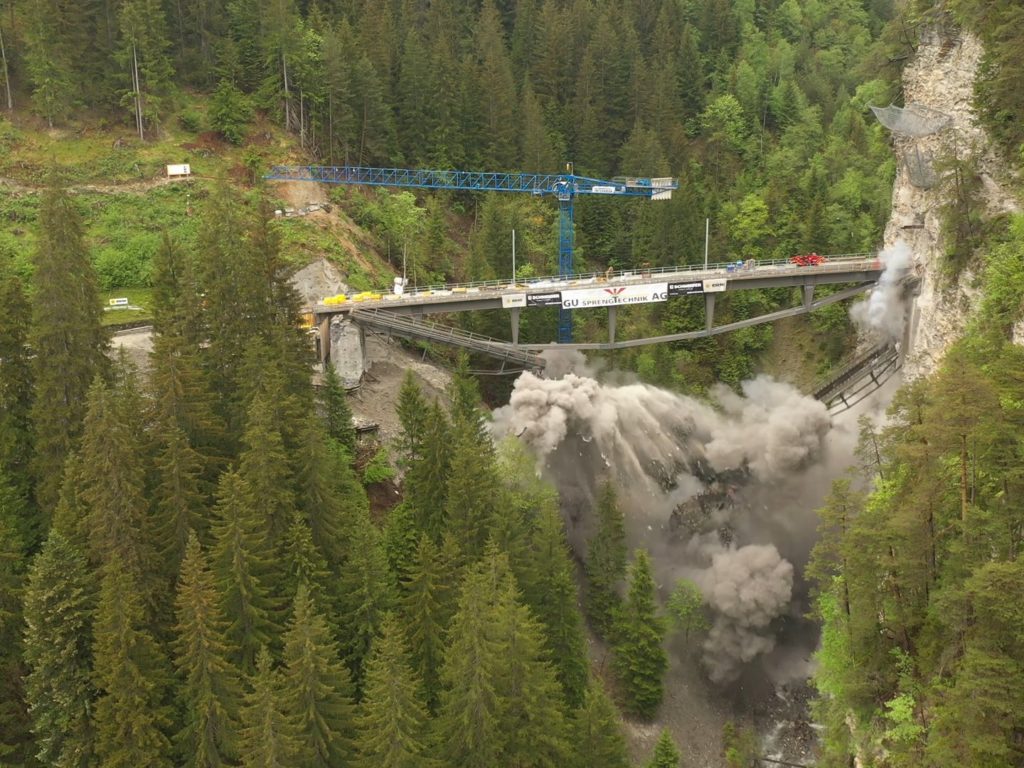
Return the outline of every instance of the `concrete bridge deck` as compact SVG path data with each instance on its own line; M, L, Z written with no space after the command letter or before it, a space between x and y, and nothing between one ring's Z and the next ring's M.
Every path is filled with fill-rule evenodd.
M825 257L827 262L816 266L796 266L788 260L761 261L749 267L729 263L711 264L707 269L691 266L682 266L588 274L567 277L551 276L512 283L507 281L483 281L407 290L403 295L379 294L380 298L349 299L339 304L320 303L306 309L320 320L364 308L381 309L400 314L421 315L500 308L513 309L528 307L563 307L563 293L590 290L650 288L652 293L662 287L668 298L750 289L849 283L875 283L884 268L873 252Z

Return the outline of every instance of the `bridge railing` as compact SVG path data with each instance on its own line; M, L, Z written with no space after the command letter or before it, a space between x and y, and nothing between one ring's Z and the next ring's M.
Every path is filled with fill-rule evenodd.
M460 293L499 292L524 291L530 289L559 289L584 286L610 280L622 281L627 280L641 281L670 276L688 277L741 277L753 275L768 276L796 270L817 273L848 271L851 266L862 264L866 267L877 267L877 254L873 252L827 255L824 264L812 266L797 266L789 259L760 260L748 268L745 262L734 261L711 263L706 269L700 264L578 273L571 275L534 277L524 280L497 279L423 286L411 290L407 287L401 297L390 293L390 287L373 292L392 297L388 303L407 301L424 302L436 297L441 298ZM338 305L338 309L348 309L351 305Z

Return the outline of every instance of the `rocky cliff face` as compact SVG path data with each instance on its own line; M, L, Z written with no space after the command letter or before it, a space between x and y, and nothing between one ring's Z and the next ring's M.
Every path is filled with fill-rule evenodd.
M920 292L910 317L909 346L904 375L911 378L928 374L935 368L948 346L960 335L979 296L977 275L966 269L955 284L943 278L941 266L944 250L939 211L952 190L948 179L922 180L934 159L952 156L976 158L981 175L989 215L1019 210L1019 206L1001 180L1004 175L983 128L977 123L972 103L974 83L982 53L982 45L975 36L959 30L936 27L922 33L916 54L903 73L904 105L918 104L949 117L946 126L935 134L915 138L895 132L893 136L900 163L893 194L892 213L885 232L885 247L891 247L901 240L909 246L914 256L914 271L920 279Z

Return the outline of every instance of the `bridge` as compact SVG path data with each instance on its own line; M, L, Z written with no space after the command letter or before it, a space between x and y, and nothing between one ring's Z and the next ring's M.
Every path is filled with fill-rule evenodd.
M340 368L344 359L357 364L349 374L339 369L343 379L358 379L363 366L354 356L362 354L360 323L395 334L458 345L527 367L535 367L536 356L521 356L555 348L577 350L611 350L658 343L704 338L805 313L847 299L873 287L884 268L873 252L828 256L822 265L798 266L787 260L710 264L706 269L688 266L545 277L523 281L482 281L405 290L401 293L367 293L329 298L307 309L320 330L322 362L332 358ZM519 323L522 310L536 307L554 307L564 310L606 308L608 340L582 343L519 343ZM617 309L622 306L662 302L687 297L703 297L705 320L703 329L639 339L616 339ZM784 287L802 287L802 301L796 306L739 321L715 326L714 317L717 295L733 291ZM486 338L423 320L428 315L504 308L509 312L511 341ZM815 288L820 285L844 285L843 290L815 299Z

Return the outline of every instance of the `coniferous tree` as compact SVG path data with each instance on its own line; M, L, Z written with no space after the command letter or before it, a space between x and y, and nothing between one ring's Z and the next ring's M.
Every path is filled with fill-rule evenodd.
M108 368L104 354L107 344L106 335L100 324L101 309L95 276L84 240L83 223L76 205L59 183L55 170L41 199L39 213L40 231L34 256L32 320L29 342L33 351L32 368L35 396L31 412L35 451L36 499L46 522L57 503L63 465L81 433L85 412L86 394L95 376Z
M296 763L301 768L322 768L349 763L353 756L354 717L351 680L347 667L340 661L338 648L330 636L326 622L314 604L305 585L300 584L295 597L292 617L284 636L284 671L282 681L282 695L287 703L288 711L297 717L298 749Z
M31 318L31 307L26 298L21 283L4 258L0 256L0 325L4 330L0 335L0 360L4 361L0 369L0 475L5 477L11 492L28 502L31 486L30 463L32 456L31 428L30 417L32 401L31 357L27 342ZM22 517L14 521L21 537L27 545L37 537L35 520L28 518L29 509L27 505L21 509Z
M219 485L214 515L213 532L215 541L212 557L223 613L230 623L227 632L233 660L243 670L252 670L258 649L276 639L278 632L276 606L265 583L269 553L266 541L264 521L254 517L248 488L236 472L229 472L224 474Z
M173 87L174 72L168 53L165 12L158 0L126 0L119 12L121 43L119 58L128 73L126 86L122 91L121 104L132 112L140 139L145 139L145 130L158 128L166 111Z
M646 768L679 768L680 762L680 753L667 729L662 731L651 759L647 764Z
M161 426L157 439L161 445L155 463L158 484L153 491L159 553L166 573L174 573L180 568L190 531L196 531L205 541L209 541L209 526L205 499L200 489L203 458L192 449L184 432L172 422Z
M624 690L626 708L635 715L648 719L654 717L663 695L663 676L668 663L663 646L664 626L656 611L654 596L654 585L647 553L638 549L630 573L629 592L615 623L614 634L614 667Z
M237 752L239 707L241 694L237 671L228 660L227 623L220 609L215 579L196 535L192 532L188 538L176 594L177 624L174 662L182 678L179 693L184 714L184 727L177 735L178 750L188 768L214 768L231 764Z
M22 605L24 588L25 548L17 528L20 516L15 506L6 506L11 497L10 489L0 468L0 759L23 764L30 762L35 751L31 733L31 722L23 690L23 678L25 671L22 660L24 655L21 632L23 624Z
M576 768L628 768L630 764L617 712L604 690L599 680L592 678L587 686L582 705L575 712L572 721L571 742L574 746L573 760L569 763Z
M144 608L133 573L118 560L112 560L104 566L96 617L93 649L95 678L100 694L95 707L96 751L100 768L130 768L145 765L157 768L172 765L170 758L171 744L164 731L170 726L169 712L165 701L168 685L166 662L156 642L144 625Z
M431 535L436 542L440 541L445 525L445 513L451 461L451 429L441 406L435 402L426 409L420 455L411 460L405 481L407 502L414 512L419 529Z
M606 638L611 630L615 611L621 600L618 587L626 572L626 553L624 518L617 504L614 487L609 479L602 487L597 507L598 519L598 530L589 542L585 564L586 582L586 603L588 615L598 631Z
M465 561L470 562L480 557L491 532L491 526L496 513L495 504L500 497L495 454L493 444L483 430L475 398L460 393L461 384L457 383L453 403L453 444L445 512L447 529L460 545Z
M280 431L275 428L270 403L261 395L257 395L250 408L246 429L243 439L245 448L240 456L239 475L249 488L250 502L253 506L252 514L265 522L269 545L274 549L283 544L283 539L296 508L295 498L292 489L288 458Z
M582 702L587 680L587 668L585 642L578 604L578 594L564 534L562 518L554 505L540 509L536 527L532 531L529 562L530 574L524 585L524 598L544 629L545 642L568 703L575 708Z
M438 727L443 763L452 768L489 768L500 763L499 759L502 735L499 722L501 702L497 690L498 668L505 664L495 622L500 586L487 570L490 563L482 562L470 569L465 578L450 627L441 678L443 684L438 715Z
M327 565L322 553L315 545L309 526L301 514L296 512L286 534L285 545L285 556L287 561L289 580L289 591L294 592L301 585L305 585L313 602L321 611L328 612L338 598L331 588L333 581L330 577Z
M251 690L245 695L241 716L242 726L240 744L241 765L245 768L296 768L299 749L297 717L283 694L285 686L281 670L274 668L272 658L266 647L261 647L256 656L255 673L250 679Z
M320 401L323 412L327 434L331 438L335 440L347 450L351 456L355 456L356 435L351 408L348 403L346 394L334 365L328 365L324 377L323 386L320 392Z
M94 763L95 735L92 714L96 692L92 678L92 652L90 646L93 617L96 607L96 589L84 557L62 533L53 530L31 566L24 600L25 632L25 661L29 669L26 679L26 698L30 707L38 759L42 764L74 768L84 768Z
M126 382L119 383L117 389L110 388L98 378L88 392L86 417L79 462L80 498L87 516L85 521L92 560L101 565L116 562L129 573L134 586L145 593L144 605L149 609L155 594L158 563L152 543L145 493L145 469L138 431L133 425L131 385Z
M420 386L411 370L407 370L403 378L396 407L396 411L402 428L398 443L399 457L410 466L422 456L425 437L428 405Z
M400 624L393 615L388 614L381 623L381 635L375 640L372 652L365 665L364 700L363 708L357 722L357 748L360 764L366 768L429 768L438 764L429 757L428 714L422 696L420 682L410 666L408 653Z
M436 705L440 691L439 674L444 648L444 630L448 623L452 607L449 584L440 552L428 534L422 534L417 549L407 580L403 584L402 604L404 620L412 651L413 668L422 682L428 705L433 709Z
M361 669L384 615L395 606L395 577L390 571L381 535L370 519L368 513L363 513L353 522L346 561L342 565L338 576L341 613L345 618L342 634L342 647L357 688L361 689L362 676Z

